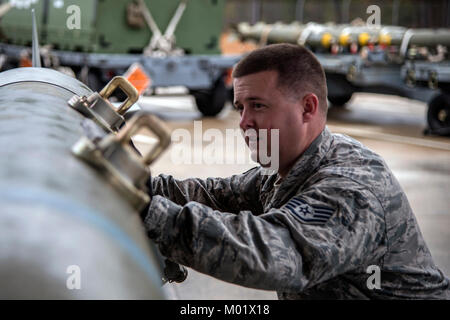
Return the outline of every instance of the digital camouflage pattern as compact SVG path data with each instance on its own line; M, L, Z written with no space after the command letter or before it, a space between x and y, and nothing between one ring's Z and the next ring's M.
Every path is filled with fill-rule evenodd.
M225 281L257 289L276 290L280 299L411 299L449 299L449 279L435 266L404 192L382 158L355 140L344 135L333 134L326 128L298 160L287 176L279 184L278 175L262 175L260 166L241 174L227 178L189 179L180 181L164 174L153 178L153 197L145 223L148 234L158 245L163 254L174 261ZM380 267L381 289L368 289L367 282L372 274L366 272L369 265L375 265Z

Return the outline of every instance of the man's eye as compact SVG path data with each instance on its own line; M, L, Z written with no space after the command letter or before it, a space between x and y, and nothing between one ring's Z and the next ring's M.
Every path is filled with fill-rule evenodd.
M234 109L239 112L242 112L243 111L243 107L241 106L234 106Z
M256 109L259 109L265 107L265 105L258 103L256 103L252 106Z

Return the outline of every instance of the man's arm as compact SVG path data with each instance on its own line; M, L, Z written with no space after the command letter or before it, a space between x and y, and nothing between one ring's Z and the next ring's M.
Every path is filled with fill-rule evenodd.
M172 260L225 281L260 289L298 292L371 262L377 261L385 252L384 221L384 212L376 197L364 187L353 181L343 178L328 178L309 189L299 193L280 208L275 208L256 217L251 211L244 210L236 214L218 211L197 202L189 202L183 205L178 205L167 199L157 196L153 198L145 223L148 234L159 246L161 252Z
M177 180L171 176L162 174L152 178L152 191L153 195L160 195L170 200L175 203L183 206L190 201L195 201L216 210L236 213L242 210L248 210L252 209L261 213L262 209L259 198L259 187L261 183L262 176L259 172L259 167L255 167L242 174L233 176L226 178L208 178L204 180L194 178L183 180Z

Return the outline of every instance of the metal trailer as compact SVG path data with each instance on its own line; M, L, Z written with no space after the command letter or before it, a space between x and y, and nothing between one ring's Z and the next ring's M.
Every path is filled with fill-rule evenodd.
M214 116L222 110L229 97L229 90L224 82L227 75L239 58L221 56L219 46L219 39L223 25L224 0L97 0L71 0L61 1L37 0L32 2L25 8L14 7L4 8L0 22L1 36L0 51L3 70L18 66L22 57L29 55L31 43L31 22L30 8L35 8L41 44L47 44L41 50L44 66L58 68L62 66L71 68L76 77L95 90L100 90L113 76L122 75L134 62L139 62L151 79L151 88L171 86L185 86L195 98L199 110L205 116ZM70 28L72 14L76 14L76 7L80 12L79 28L75 25Z
M241 37L260 41L260 44L286 42L304 45L313 51L323 66L326 73L328 89L328 99L333 105L341 106L350 100L354 92L368 92L390 94L428 102L427 118L428 126L424 133L443 135L450 135L450 63L448 52L450 45L450 29L408 29L396 26L381 26L377 28L370 28L366 26L322 25L311 23L304 25L294 23L287 25L278 23L270 25L261 22L252 26L241 22L237 30Z
M194 97L199 111L206 116L215 116L222 110L229 97L229 89L225 82L225 78L230 69L240 60L241 56L201 55L190 55L159 57L154 57L137 54L114 54L84 53L65 51L52 51L47 54L58 59L59 65L81 70L77 73L81 77L82 69L86 71L86 78L84 82L96 91L109 81L113 75L122 75L133 63L139 63L151 79L151 88L177 86L185 86ZM0 54L10 63L17 63L17 59L23 52L31 51L29 47L0 43Z
M334 106L341 106L350 100L354 92L369 92L396 95L425 102L428 104L427 119L428 126L425 130L424 134L450 135L450 61L437 62L417 61L408 61L403 64L399 64L385 61L385 51L369 51L366 60L357 55L342 55L315 54L327 73L328 99Z

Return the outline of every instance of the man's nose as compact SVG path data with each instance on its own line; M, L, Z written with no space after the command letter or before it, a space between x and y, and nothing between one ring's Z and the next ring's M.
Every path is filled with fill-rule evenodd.
M254 128L255 126L254 120L253 117L249 111L249 110L244 108L244 109L241 114L240 122L239 124L241 129L245 131L246 130L250 128Z

